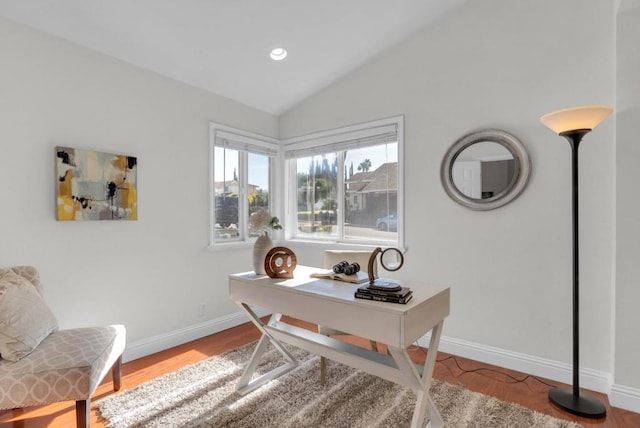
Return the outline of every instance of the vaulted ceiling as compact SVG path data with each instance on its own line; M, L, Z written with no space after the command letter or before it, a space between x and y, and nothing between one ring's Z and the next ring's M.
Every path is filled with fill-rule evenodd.
M191 85L216 93L272 114L281 114L311 95L440 18L466 0L109 0L0 0L0 15L86 47ZM288 52L287 58L278 62L271 60L268 53L275 47L284 47Z

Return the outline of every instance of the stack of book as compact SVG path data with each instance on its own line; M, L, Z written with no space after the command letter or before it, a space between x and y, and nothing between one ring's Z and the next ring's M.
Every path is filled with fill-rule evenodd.
M399 284L392 282L380 282L376 281L376 283L361 286L356 290L355 295L356 298L394 303L405 304L411 300L412 296L412 290L408 287L403 287Z

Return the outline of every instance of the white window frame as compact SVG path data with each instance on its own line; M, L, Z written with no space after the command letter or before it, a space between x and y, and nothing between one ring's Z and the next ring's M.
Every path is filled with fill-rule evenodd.
M249 153L269 155L269 205L271 214L279 217L279 206L281 198L278 193L280 179L277 172L280 161L280 147L279 140L228 126L210 122L209 132L210 148L209 152L210 168L210 181L209 185L210 201L209 249L227 249L231 246L250 246L258 238L249 236L247 216L248 212L248 159ZM215 240L215 226L216 222L215 203L215 146L228 148L239 151L238 179L239 183L238 208L239 213L238 224L239 237L233 239L221 240Z
M341 172L344 171L344 158L341 153L349 148L379 145L385 135L395 131L398 147L397 188L397 246L404 251L404 116L393 117L311 134L282 141L282 155L284 163L285 184L286 190L284 200L285 226L285 239L299 243L308 243L315 246L324 244L348 247L366 247L391 246L377 241L358 240L344 240L344 178ZM297 190L296 161L298 157L310 156L325 153L338 153L338 177L337 186L339 193L337 200L340 220L337 224L337 239L333 237L312 238L296 236L297 220Z

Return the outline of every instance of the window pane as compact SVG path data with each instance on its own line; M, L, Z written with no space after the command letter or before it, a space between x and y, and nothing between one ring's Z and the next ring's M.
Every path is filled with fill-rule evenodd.
M249 214L248 219L252 213L256 212L263 209L269 212L269 157L265 155L250 153L248 155L248 200ZM249 229L249 236L255 237L259 235L259 231Z
M356 149L345 152L344 188L345 192L345 219L344 240L371 241L398 244L397 224L398 162L397 155L398 151L397 143L391 143L360 149Z
M337 234L336 222L337 198L337 183L338 165L336 153L332 153L324 155L300 158L296 159L297 183L297 237L336 238Z
M215 240L220 240L237 239L239 235L238 227L239 215L238 197L240 190L238 175L239 156L239 152L235 150L226 149L222 147L215 147L214 156L214 171L215 217Z

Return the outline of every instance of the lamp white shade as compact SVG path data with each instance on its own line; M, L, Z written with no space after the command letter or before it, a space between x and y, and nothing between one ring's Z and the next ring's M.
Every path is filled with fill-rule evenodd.
M588 105L564 109L549 113L541 117L541 122L550 129L559 134L563 132L572 131L582 129L591 130L594 128L613 112L612 107L601 105Z

